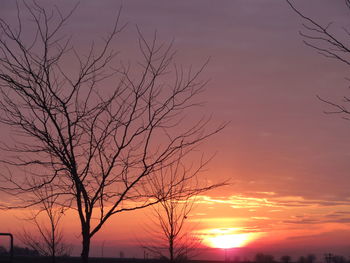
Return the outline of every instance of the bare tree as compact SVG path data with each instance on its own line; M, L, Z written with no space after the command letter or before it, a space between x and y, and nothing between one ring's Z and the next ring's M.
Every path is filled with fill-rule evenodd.
M41 255L51 257L51 262L56 263L56 257L59 256L69 255L70 251L69 246L64 242L62 229L60 225L62 217L64 214L64 208L57 206L56 202L59 196L54 194L52 185L46 185L38 189L34 193L36 199L41 202L37 210L25 219L34 225L34 231L29 231L25 229L18 236L24 245L36 251Z
M151 181L158 176L160 171L187 157L204 140L223 129L224 125L208 130L209 119L201 118L197 121L186 122L186 115L199 104L196 98L203 90L206 82L198 79L205 65L197 71L187 70L173 65L174 53L170 45L158 44L156 35L148 42L140 32L138 38L142 61L133 67L116 62L118 52L112 49L113 41L124 27L119 25L119 13L111 31L103 40L102 45L92 45L88 53L82 56L62 30L75 8L65 15L57 8L49 11L34 2L23 1L18 8L18 25L14 26L0 18L0 122L10 127L16 139L14 143L2 143L2 150L8 152L6 159L1 157L1 163L6 166L1 175L1 190L18 198L25 193L26 204L5 205L9 208L33 206L42 202L32 193L46 185L51 185L58 204L76 210L81 224L82 249L81 256L83 262L88 262L91 239L112 216L119 213L147 207L161 201L153 196ZM65 69L68 63L73 66L72 58L78 66L75 71ZM33 31L31 40L23 31L31 26ZM30 16L30 21L24 21L21 10Z
M286 0L286 1L295 13L299 15L303 20L303 29L298 32L303 37L303 41L305 45L310 47L326 58L334 59L350 67L350 46L348 42L350 35L350 30L342 26L341 31L334 27L334 22L329 22L326 24L321 23L304 13L293 4L291 0ZM318 96L318 99L328 104L333 110L328 111L325 113L334 114L342 114L345 119L349 119L350 110L348 106L350 101L350 97L345 95L340 103L331 101ZM350 9L350 0L344 0L344 8Z
M181 158L176 163L159 171L160 176L154 177L152 183L154 195L159 201L157 205L152 206L153 216L152 225L146 225L146 229L152 240L142 246L147 250L161 258L166 258L171 262L182 262L189 258L194 253L196 248L200 245L200 239L191 233L191 229L186 226L187 219L195 204L195 197L199 194L217 187L225 185L225 182L208 186L199 184L197 175L205 165L205 163L194 172L188 169L181 163Z

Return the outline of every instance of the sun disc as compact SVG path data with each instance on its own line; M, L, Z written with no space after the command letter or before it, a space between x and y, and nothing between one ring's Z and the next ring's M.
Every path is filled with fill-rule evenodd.
M233 248L240 247L244 246L247 242L249 238L248 239L248 234L222 234L224 235L219 235L212 237L209 238L209 242L211 247L227 249L228 248Z

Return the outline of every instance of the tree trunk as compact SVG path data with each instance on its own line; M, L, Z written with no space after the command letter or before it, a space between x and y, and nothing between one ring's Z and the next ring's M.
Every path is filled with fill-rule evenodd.
M90 241L90 237L88 231L83 231L83 241L82 245L81 260L82 263L88 263L89 259Z
M170 241L169 244L169 250L170 258L170 262L174 262L174 254L173 241L172 236L169 241Z
M51 258L52 258L51 262L54 263L56 263L56 237L55 235L56 231L55 227L55 223L52 217L50 217L51 229L51 243L52 251L51 251L52 253Z

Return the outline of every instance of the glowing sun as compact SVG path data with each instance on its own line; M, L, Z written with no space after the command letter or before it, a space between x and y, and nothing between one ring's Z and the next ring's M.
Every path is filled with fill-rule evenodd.
M225 228L223 229L207 229L205 232L205 237L203 237L204 242L209 246L215 248L224 248L222 249L232 248L243 247L253 239L254 239L251 234L252 233L237 233L238 229L234 228Z
M248 241L249 239L248 234L222 234L224 235L220 235L208 238L210 243L211 248L212 247L219 248L225 248L223 249L230 248L243 247Z

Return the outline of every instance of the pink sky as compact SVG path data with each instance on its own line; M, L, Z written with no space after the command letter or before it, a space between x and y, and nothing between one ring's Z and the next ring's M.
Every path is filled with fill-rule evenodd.
M256 239L248 243L249 255L261 252L300 254L329 252L342 253L349 250L348 238L350 233L349 154L349 123L338 116L323 114L328 107L317 99L316 95L338 101L348 92L347 69L344 65L321 56L303 44L298 32L301 28L301 21L283 0L211 0L169 1L155 0L143 1L129 0L123 2L122 21L129 23L116 44L123 60L137 61L136 24L148 38L157 29L159 40L168 42L174 39L174 48L178 51L176 63L198 67L210 56L210 62L202 76L210 81L202 98L207 104L203 110L205 114L213 116L213 125L230 120L229 126L202 146L201 150L209 155L217 153L204 176L214 181L230 178L232 185L210 192L198 199L199 204L189 220L200 230L221 228L230 229L240 228L237 233L258 233ZM79 49L84 50L93 39L99 38L110 28L121 1L106 1L82 1L67 27ZM139 211L132 214L117 216L94 238L96 249L92 252L99 256L99 247L105 239L105 247L135 245L135 240L143 238L140 223L145 211ZM334 21L334 29L348 26L349 11L342 1L299 0L294 3L307 14L324 22ZM17 231L18 221L12 220L13 212L2 212L0 216L1 232ZM1 0L0 16L10 20L14 18L15 2L11 0ZM66 219L65 224L70 242L77 244L78 224ZM71 6L73 1L61 0L56 2L63 10ZM106 249L111 257L116 250ZM129 249L129 255L140 253ZM305 246L310 246L310 251L305 251ZM2 127L5 137L7 129Z

